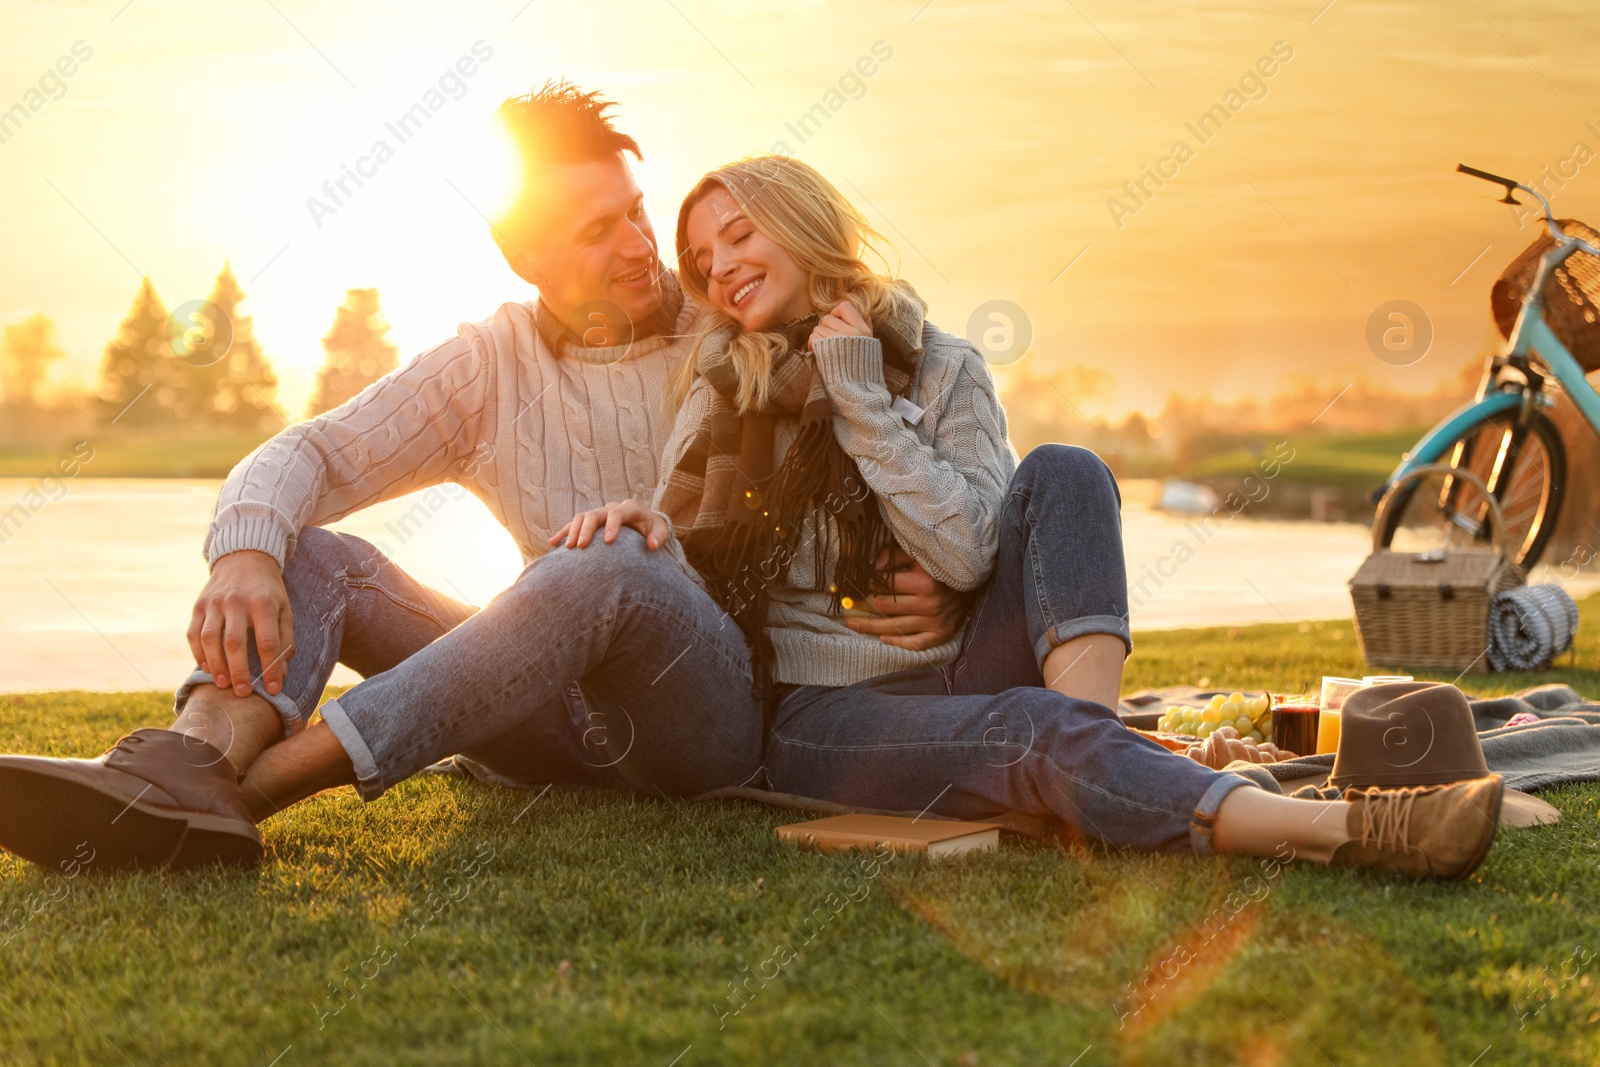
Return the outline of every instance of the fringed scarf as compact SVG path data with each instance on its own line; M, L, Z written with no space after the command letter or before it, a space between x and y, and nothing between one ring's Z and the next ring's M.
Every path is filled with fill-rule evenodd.
M833 614L847 598L863 598L871 590L876 555L893 541L891 534L853 458L839 446L832 424L834 413L807 343L819 317L814 315L780 329L788 345L772 366L769 401L740 415L736 405L738 379L728 351L733 328L708 337L697 358L697 373L713 387L711 405L669 478L660 503L690 561L705 580L711 594L741 628L751 648L758 692L769 698L774 652L765 631L770 588L787 580L796 545L807 522L815 519L815 590L828 582L829 563L838 549L829 590ZM912 382L920 352L925 306L909 286L897 285L893 311L873 329L882 349L885 384L892 395L903 396ZM775 465L775 432L778 419L798 416L798 430L781 464Z

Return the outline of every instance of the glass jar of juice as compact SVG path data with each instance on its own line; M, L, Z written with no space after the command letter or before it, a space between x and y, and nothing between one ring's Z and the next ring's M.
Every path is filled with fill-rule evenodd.
M1337 753L1341 729L1343 704L1349 696L1367 684L1364 680L1338 677L1323 677L1319 706L1318 729L1315 748L1317 754Z

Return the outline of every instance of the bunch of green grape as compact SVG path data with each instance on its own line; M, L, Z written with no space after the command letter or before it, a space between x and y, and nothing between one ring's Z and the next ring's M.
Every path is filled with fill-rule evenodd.
M1219 694L1213 696L1204 708L1170 706L1165 709L1158 726L1158 731L1204 739L1223 726L1234 726L1241 739L1250 739L1260 743L1268 740L1272 732L1269 695L1263 694L1248 698L1239 691L1226 696Z

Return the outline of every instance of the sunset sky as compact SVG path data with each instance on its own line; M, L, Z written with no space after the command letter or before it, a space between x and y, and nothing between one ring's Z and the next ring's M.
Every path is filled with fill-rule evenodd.
M289 410L300 415L335 307L349 287L377 287L404 359L532 291L503 265L480 218L503 181L481 148L488 115L502 98L561 75L611 95L647 155L639 174L658 232L668 241L679 197L704 170L735 157L778 147L819 166L895 241L903 273L931 301L933 321L960 334L985 301L1010 300L1032 319L1031 367L1089 364L1115 376L1114 406L1156 409L1170 390L1226 396L1269 389L1294 374L1337 385L1357 375L1419 389L1455 371L1485 343L1489 282L1536 235L1482 183L1451 173L1457 161L1528 179L1551 170L1558 214L1600 218L1600 5L1547 0L1075 3L1059 0L743 3L730 0L460 1L450 4L273 1L28 3L5 0L0 110L22 103L28 120L0 134L0 323L47 313L85 381L147 274L169 307L206 295L223 260L232 261ZM1413 366L1395 369L1369 353L1364 334L1373 309L1395 298L1420 304L1437 330L1431 352ZM307 202L383 139L394 151L336 211L314 219ZM403 145L385 126L438 88L445 102ZM1191 127L1216 103L1234 112L1203 140ZM473 75L439 82L478 43ZM1169 176L1130 197L1146 166ZM797 120L820 103L822 109L802 141Z

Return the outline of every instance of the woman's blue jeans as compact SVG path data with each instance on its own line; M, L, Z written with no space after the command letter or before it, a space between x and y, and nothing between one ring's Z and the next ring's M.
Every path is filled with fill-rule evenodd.
M1004 819L1011 814L1047 816L1088 837L1146 850L1210 852L1210 830L1223 799L1247 779L1212 771L1125 728L1112 709L1044 689L1043 661L1054 648L1084 634L1112 634L1131 644L1120 522L1120 497L1113 475L1093 452L1072 446L1044 445L1025 456L1008 489L996 570L977 600L960 656L952 665L882 676L843 688L789 686L778 710L766 759L771 788L855 806L934 813L969 820Z

